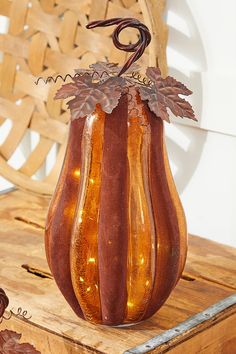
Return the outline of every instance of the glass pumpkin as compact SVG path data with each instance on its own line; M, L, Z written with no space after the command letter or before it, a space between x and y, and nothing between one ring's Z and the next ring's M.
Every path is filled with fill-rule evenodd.
M78 114L73 117L73 110L78 102L74 99L71 103L72 111L72 120L70 125L67 149L58 183L49 208L46 226L45 243L48 262L56 283L67 301L78 316L94 323L113 326L134 324L149 318L162 306L179 280L186 260L187 242L187 234L185 216L172 176L165 147L163 119L155 112L155 98L161 99L162 89L166 85L163 95L169 95L167 100L161 101L164 120L167 114L162 103L169 102L171 110L178 115L195 119L191 106L177 95L182 93L187 95L191 93L184 85L169 77L161 81L158 69L149 68L148 74L154 81L152 86L141 88L130 84L119 94L113 86L114 94L121 95L111 110L107 109L107 98L103 94L89 114ZM91 87L95 87L96 98L98 96L98 88L105 84L103 79L101 84L92 82L86 89L89 98ZM74 84L68 84L64 87L68 97L73 86L79 99L78 87ZM87 79L77 79L79 84L85 85ZM117 23L118 19L112 19L111 24ZM125 19L120 19L122 27ZM108 20L99 22L108 24ZM143 33L140 37L145 41ZM140 26L146 31L146 26ZM144 50L142 46L140 53Z
M155 116L141 100L137 92L133 103L136 109L129 111L127 94L122 97L117 106L111 114L104 113L98 104L93 114L71 122L66 154L60 177L49 209L46 230L46 248L49 265L59 288L76 313L92 322L110 325L116 325L139 322L153 315L165 301L176 284L184 268L186 253L186 225L184 213L171 174L163 136L163 121ZM137 109L143 113L140 118L135 115Z

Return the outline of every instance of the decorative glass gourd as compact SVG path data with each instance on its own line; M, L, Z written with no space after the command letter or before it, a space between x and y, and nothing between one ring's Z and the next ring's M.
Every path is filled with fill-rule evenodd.
M79 70L73 78L73 82L62 86L55 98L75 97L69 104L72 116L65 158L59 179L48 213L45 238L47 259L52 273L60 290L77 315L94 323L109 325L124 325L137 323L150 317L161 307L180 278L185 263L187 246L187 234L184 212L172 178L165 146L163 128L163 119L169 120L166 105L177 115L195 119L191 106L179 94L189 95L191 91L171 77L162 79L158 68L147 68L148 79L141 81L140 76L131 72L130 66L142 53L150 41L150 34L146 26L133 19L113 19L89 23L88 28L114 24L118 25L113 35L114 44L121 49L135 52L121 70L116 64L98 63L90 66L89 70ZM121 30L129 26L137 28L140 32L140 39L138 43L126 46L119 43L118 36Z

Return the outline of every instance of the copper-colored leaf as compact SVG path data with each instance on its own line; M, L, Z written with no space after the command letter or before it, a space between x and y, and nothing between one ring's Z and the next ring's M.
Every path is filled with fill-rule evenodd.
M68 83L63 85L62 85L60 89L56 92L55 99L65 99L69 97L74 96L78 94L79 94L78 88L77 87L75 83Z
M39 354L41 353L37 350L36 350L34 346L28 343L19 343L20 337L21 339L21 334L16 333L16 332L5 329L5 330L0 331L0 353L3 354Z
M117 106L119 100L122 92L122 88L125 84L125 80L120 77L112 77L102 83L93 83L91 75L85 75L83 76L74 78L74 83L70 83L62 86L57 93L56 98L66 98L70 96L75 96L75 98L68 102L68 105L71 110L72 119L83 117L94 112L96 104L100 104L104 112L111 113L113 109Z
M147 100L150 109L158 116L167 121L169 121L169 116L166 108L169 108L175 116L185 117L196 120L192 107L189 102L178 95L184 95L188 96L192 93L185 85L171 77L162 78L159 68L151 67L147 69L147 75L154 84L150 87L140 87L139 90L142 100Z
M139 88L140 95L142 100L144 101L148 101L148 105L151 111L155 113L156 115L157 116L168 122L169 122L169 115L166 108L163 104L158 101L157 96L155 89L143 86Z
M107 79L111 76L117 75L119 73L120 69L117 63L112 63L99 61L95 63L90 65L88 69L82 69L80 68L75 70L76 73L82 75L87 73L88 74L92 76L93 76L93 78L99 81L102 81Z
M105 113L110 113L116 107L124 87L130 87L134 86L139 88L140 95L142 100L146 100L151 111L153 111L156 115L169 122L169 114L166 108L169 108L176 116L185 117L196 120L192 107L182 96L187 96L192 93L185 85L171 77L162 78L159 68L149 67L146 73L148 78L141 79L140 74L133 72L140 67L136 63L132 65L122 78L118 76L121 69L116 63L102 62L100 61L94 64L91 64L89 69L78 69L77 72L82 75L76 75L72 78L73 82L63 85L58 91L55 97L57 99L65 99L72 96L76 97L67 103L71 111L72 119L83 117L94 112L96 104L100 104ZM130 71L134 74L129 75Z
M113 74L118 74L118 73L120 70L117 63L114 63L104 62L99 61L95 63L90 65L90 68L94 71L98 72L101 76L102 73Z
M3 289L0 288L0 318L2 317L9 303L9 300L6 294Z
M178 81L172 77L168 76L166 78L162 78L161 73L159 68L153 67L148 67L146 73L147 75L154 84L159 88L167 88L171 89L171 87L174 88L176 94L182 94L187 96L193 93L192 92L192 91L187 88L184 84Z

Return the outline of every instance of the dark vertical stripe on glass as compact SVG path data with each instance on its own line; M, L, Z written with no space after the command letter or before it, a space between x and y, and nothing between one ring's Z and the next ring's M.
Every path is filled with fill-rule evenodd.
M73 290L70 269L70 243L72 230L80 184L81 150L81 143L85 120L84 117L71 122L68 140L68 143L63 165L56 189L50 205L46 227L46 231L45 240L47 257L51 270L56 282L62 293L76 314L83 318L81 310Z
M154 282L150 303L143 318L147 318L154 314L161 306L167 298L175 285L178 276L179 260L179 256L180 252L179 247L180 239L178 221L176 212L169 188L165 167L163 145L163 121L159 118L158 118L146 107L148 117L151 128L150 164L150 186L151 198L154 216L154 220L156 232L156 243L155 247L156 251L156 266Z
M128 129L127 120L127 96L122 96L118 105L111 114L106 116L105 125L102 163L101 170L101 187L99 219L98 244L99 283L102 314L102 319L104 324L116 325L122 323L126 315L127 295L126 279L127 277L127 258L128 236L128 169L127 146Z

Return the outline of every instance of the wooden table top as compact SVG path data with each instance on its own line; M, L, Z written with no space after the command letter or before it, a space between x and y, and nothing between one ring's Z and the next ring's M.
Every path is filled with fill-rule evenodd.
M153 318L134 326L123 328L112 328L91 324L76 317L55 285L46 262L43 238L45 220L49 199L17 190L0 196L0 285L6 292L10 300L8 309L21 307L32 316L30 320L25 320L13 316L11 320L2 322L1 328L9 328L22 333L22 341L30 342L43 353L107 353L111 354L130 353L142 353L145 351L130 350L174 327L182 322L224 299L236 293L236 249L195 236L189 236L189 249L186 267L183 276L166 303ZM174 347L179 343L184 341L198 331L197 327L182 334L152 351L158 353ZM236 312L236 306L232 304L220 314L225 318ZM210 327L205 322L201 326ZM203 327L199 327L200 332Z

